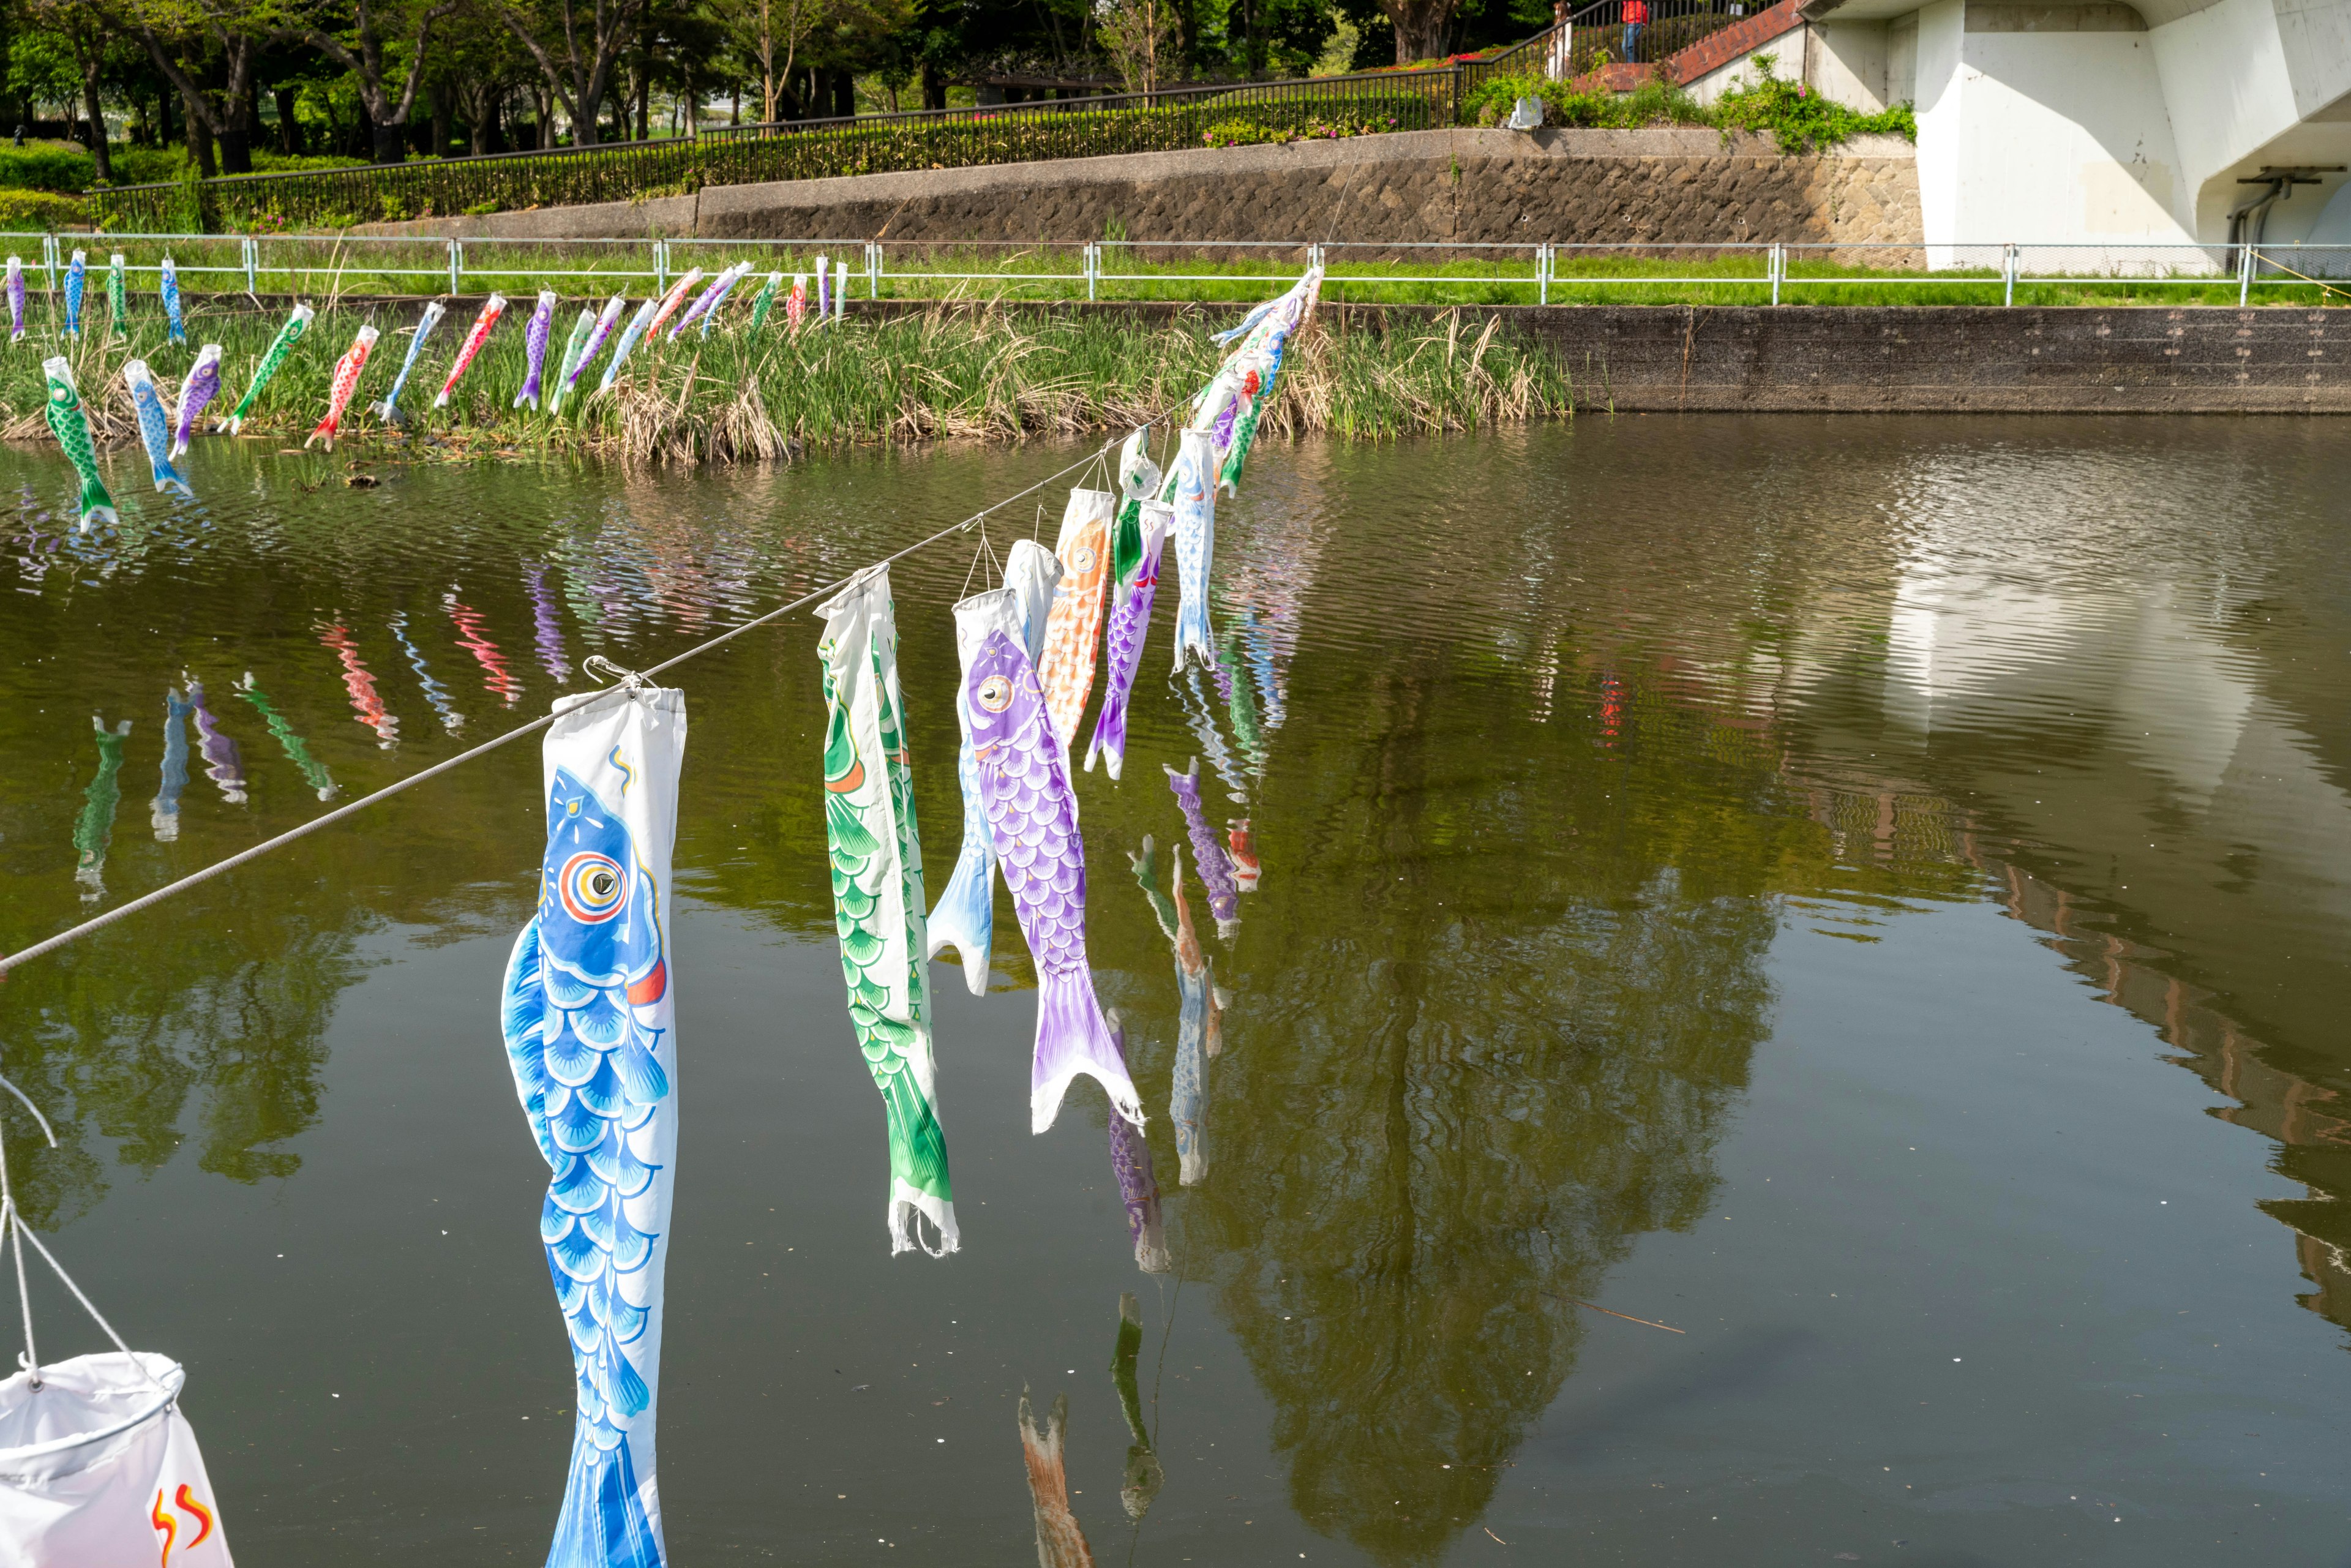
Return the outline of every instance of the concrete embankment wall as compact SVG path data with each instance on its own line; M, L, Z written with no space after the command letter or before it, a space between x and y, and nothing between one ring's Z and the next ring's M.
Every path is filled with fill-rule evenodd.
M1466 346L1491 318L1552 349L1567 367L1578 410L1631 412L2273 413L2351 413L2351 312L2304 309L1783 307L1719 308L1574 306L1461 308L1458 342ZM1324 305L1317 314L1318 329L1447 335L1446 308ZM1237 310L1189 306L1103 303L1017 307L1026 310L1115 313L1223 326ZM852 313L925 308L909 301L852 303Z
M1771 140L1702 130L1506 131L1463 128L1244 148L1164 152L705 189L693 196L367 226L365 233L544 238L672 237L892 240L946 244L971 240L1081 242L1101 239L1115 225L1133 240L1199 241L1687 243L1762 241L1915 245L1922 235L1916 157L1900 138L1865 137L1818 155L1783 156Z

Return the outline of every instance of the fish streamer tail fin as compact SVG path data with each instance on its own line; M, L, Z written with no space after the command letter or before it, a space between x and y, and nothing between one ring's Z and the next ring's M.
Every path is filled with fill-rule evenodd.
M641 1485L635 1472L627 1437L608 1451L590 1437L590 1425L584 1419L577 1426L565 1497L548 1561L563 1568L664 1568L666 1563L658 1520L658 1504L650 1477Z
M1176 631L1176 670L1180 673L1195 654L1202 665L1212 670L1218 666L1213 639L1208 604L1203 584L1203 592L1185 594L1180 604Z
M1040 971L1031 1084L1032 1134L1042 1134L1052 1125L1070 1083L1081 1072L1094 1077L1103 1087L1114 1113L1141 1127L1145 1120L1142 1103L1096 997L1090 971L1082 967L1060 971Z
M892 1147L893 1176L886 1217L893 1255L919 1249L936 1258L959 1249L959 1231L951 1199L944 1134L934 1111L902 1069L882 1083ZM927 1219L939 1236L935 1248L923 1237L922 1219Z
M151 458L152 476L155 489L160 493L174 493L193 499L193 494L192 486L172 463L166 457Z
M95 523L103 523L111 526L119 525L119 517L110 493L97 476L93 475L81 481L78 500L79 514L78 524L79 529L86 530Z
M991 954L995 859L984 807L978 796L976 765L967 745L959 756L966 831L959 856L946 885L927 919L926 959L936 959L946 946L957 949L968 991L975 996L986 995Z

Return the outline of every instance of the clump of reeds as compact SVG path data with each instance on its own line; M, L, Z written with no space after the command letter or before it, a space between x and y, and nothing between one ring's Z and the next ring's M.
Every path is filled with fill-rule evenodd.
M598 393L599 363L559 414L510 406L526 371L521 324L502 321L444 410L431 407L471 318L454 310L402 392L400 429L387 432L373 413L404 357L417 303L369 306L349 301L324 308L246 417L246 434L279 440L306 434L324 413L329 371L363 322L384 332L342 425L342 441L359 447L385 439L453 456L557 451L646 465L787 461L810 448L860 442L915 443L942 438L1006 441L1125 428L1175 410L1205 385L1220 355L1206 315L1164 318L992 302L957 302L787 331L778 308L755 338L741 310L713 330L640 346L611 391ZM1356 440L1460 430L1572 413L1573 390L1560 359L1472 308L1439 316L1324 313L1296 340L1267 425L1285 436L1325 431ZM120 365L144 356L170 398L203 341L224 344L223 385L207 423L235 406L284 315L202 305L191 309L187 346L165 344L162 319L135 316L119 338L105 328L102 319L73 340L39 329L0 354L0 436L44 437L42 359L63 342L99 444L134 442L137 430ZM557 360L571 306L559 316L549 358Z

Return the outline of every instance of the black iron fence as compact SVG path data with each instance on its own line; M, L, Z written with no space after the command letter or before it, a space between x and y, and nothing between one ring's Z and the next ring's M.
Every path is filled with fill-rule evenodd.
M1468 68L1458 65L1295 80L1176 89L1068 100L726 128L683 139L93 190L89 198L94 219L104 227L156 231L271 232L683 194L705 186L960 167L1441 127L1456 124Z

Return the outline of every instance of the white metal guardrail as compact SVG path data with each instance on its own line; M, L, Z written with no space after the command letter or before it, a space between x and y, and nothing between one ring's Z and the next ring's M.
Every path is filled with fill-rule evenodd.
M571 296L663 288L693 267L713 273L734 260L789 274L848 264L856 298L931 299L1009 295L1046 298L1195 298L1219 290L1251 298L1263 280L1317 262L1326 267L1325 294L1340 299L1455 303L1465 289L1501 295L1500 302L1548 304L1565 287L1587 297L1619 288L1700 288L1754 294L1774 305L1801 302L1808 291L1925 285L1951 288L1958 303L1978 289L2012 307L2021 286L2234 287L2238 304L2250 306L2262 288L2339 283L2351 301L2351 246L1729 243L1601 245L1564 243L1162 241L1104 240L1063 244L1000 241L433 238L343 235L42 235L38 267L48 288L59 287L71 251L83 249L89 272L102 273L116 252L148 289L168 255L188 295L435 296L555 287Z

